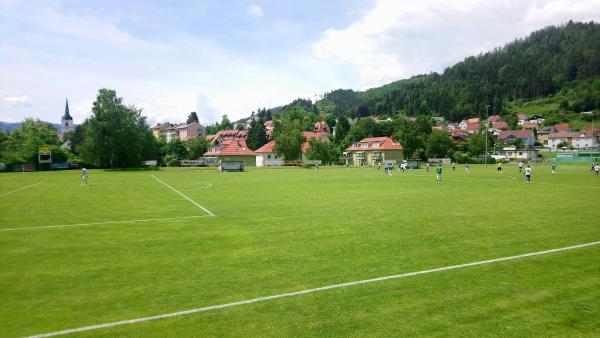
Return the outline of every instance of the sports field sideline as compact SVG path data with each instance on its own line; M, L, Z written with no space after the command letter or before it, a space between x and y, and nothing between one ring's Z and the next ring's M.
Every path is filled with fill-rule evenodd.
M434 171L416 170L387 176L376 168L254 169L244 173L221 173L211 170L90 171L89 186L81 186L77 171L0 174L0 300L0 335L8 337L35 335L160 315L375 278L491 260L600 241L600 178L593 176L588 166L562 165L553 177L547 166L535 166L531 183L527 185L515 166L505 166L503 175L496 174L495 167L472 166L468 177L460 165L455 172L445 166L442 182L436 182ZM539 335L600 336L600 244L568 250L360 284L226 308L73 333L72 336L422 336L451 335L470 336Z

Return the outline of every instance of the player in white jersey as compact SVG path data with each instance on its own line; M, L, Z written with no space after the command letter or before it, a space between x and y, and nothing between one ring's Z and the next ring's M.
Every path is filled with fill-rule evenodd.
M83 184L87 185L88 183L88 170L85 168L83 168L82 171L81 179Z

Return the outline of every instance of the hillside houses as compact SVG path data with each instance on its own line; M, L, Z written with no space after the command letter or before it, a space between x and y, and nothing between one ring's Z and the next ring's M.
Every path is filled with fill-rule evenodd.
M206 129L200 123L196 122L188 123L173 124L166 122L168 123L158 123L156 126L152 127L152 132L155 138L159 139L159 138L164 136L166 141L169 142L178 139L184 141L194 138L199 137L206 137Z

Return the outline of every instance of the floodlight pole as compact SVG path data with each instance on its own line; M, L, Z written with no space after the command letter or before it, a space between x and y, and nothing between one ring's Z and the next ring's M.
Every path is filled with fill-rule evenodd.
M488 139L487 135L488 129L488 122L489 110L490 106L489 103L486 107L486 111L485 126L485 146L484 163L486 168L487 166L487 162L488 144Z

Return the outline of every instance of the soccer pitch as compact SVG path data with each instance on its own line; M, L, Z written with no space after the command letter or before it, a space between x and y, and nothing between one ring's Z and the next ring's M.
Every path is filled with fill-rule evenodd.
M138 322L93 329L69 334L76 337L155 336L357 336L600 336L600 243L567 250L467 266L462 265L600 241L600 177L594 177L588 166L562 165L553 176L547 166L535 166L530 185L515 166L505 166L503 175L496 174L496 167L471 166L471 175L466 175L463 166L445 167L442 182L436 182L434 170L414 170L389 177L375 168L253 169L243 173L218 173L214 169L142 171L90 171L89 186L82 186L77 171L0 174L0 337L29 336L143 318ZM338 287L187 314L179 312L341 284L454 266L449 269ZM146 320L150 317L173 313L173 317Z

